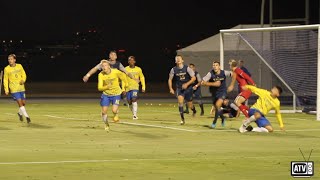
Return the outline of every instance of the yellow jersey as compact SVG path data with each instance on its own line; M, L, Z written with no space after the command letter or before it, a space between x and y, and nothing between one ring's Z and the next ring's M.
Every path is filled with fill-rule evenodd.
M26 74L21 64L16 63L14 67L12 67L9 65L5 67L4 72L4 82L3 80L4 89L5 93L9 93L9 88L11 93L21 92L25 91L24 81L25 83L26 81ZM24 83L20 84L22 80L23 82Z
M114 96L119 95L124 91L125 91L125 87L127 86L127 82L126 75L120 71L116 69L111 69L110 73L108 74L103 71L100 72L98 76L98 89L99 91L103 91L103 94L110 96ZM119 80L121 80L121 86L120 88Z
M270 110L274 109L275 110L277 119L281 128L282 127L284 126L283 123L280 111L280 102L278 98L275 98L271 96L271 92L263 89L261 89L251 85L247 85L244 87L246 87L250 90L255 94L259 96L258 100L257 101L251 108L257 109L258 110L265 115L267 115L268 114Z
M125 68L128 73L131 73L134 78L134 79L131 78L127 76L128 86L126 89L126 91L135 90L139 90L139 83L135 80L139 80L140 81L142 86L142 90L144 90L146 89L145 82L145 78L140 67L136 66L133 68L132 68L128 66Z

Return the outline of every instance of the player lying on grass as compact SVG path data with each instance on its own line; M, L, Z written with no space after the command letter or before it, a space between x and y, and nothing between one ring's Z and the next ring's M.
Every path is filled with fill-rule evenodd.
M215 107L215 116L213 122L211 126L213 128L215 128L218 117L220 117L222 121L221 125L222 125L223 128L225 125L225 119L223 115L223 112L221 108L223 101L226 97L227 94L226 77L231 77L233 72L221 70L220 68L220 64L218 61L214 61L212 65L212 69L210 72L209 71L205 77L203 77L202 85L209 86L210 93L212 94L212 102Z
M282 92L282 88L278 86L275 86L269 91L262 89L256 87L251 85L246 85L242 87L245 90L250 90L255 94L259 96L258 100L257 101L249 110L248 115L249 113L249 118L247 118L239 128L239 132L242 133L249 131L260 132L273 132L273 128L270 123L265 116L269 113L269 111L273 109L275 110L277 119L279 123L281 131L282 130L284 130L284 127L280 111L280 102L278 98L281 94ZM249 126L251 122L255 122L256 123L258 127L253 128Z
M184 125L185 123L184 112L183 108L184 102L184 100L186 100L189 107L193 112L193 115L196 115L196 111L194 106L192 102L193 91L192 84L196 79L194 72L191 68L186 65L184 65L184 62L182 56L178 55L175 58L175 60L176 66L171 69L169 75L168 82L169 90L171 94L175 94L175 92L172 85L172 80L174 79L176 83L176 94L178 101L179 111L181 119L180 125Z
M102 119L105 124L105 130L109 131L109 127L107 111L110 104L112 104L112 111L114 115L113 119L115 122L119 121L118 112L119 104L121 96L120 95L125 92L125 88L127 85L127 80L125 74L116 69L111 69L108 61L106 60L105 60L101 62L102 70L99 74L98 77L98 90L103 92L101 98L100 104L102 108ZM122 82L122 86L120 89L119 81L121 80Z
M224 117L228 118L232 118L239 117L240 113L239 108L234 104L235 103L231 101L227 98L225 99L224 100L222 106L223 113Z
M137 114L138 108L137 99L138 101L139 84L138 82L130 78L127 78L128 84L127 89L126 87L127 95L127 100L130 108L133 114L133 120L137 120L138 119ZM142 92L145 92L146 87L145 82L145 78L142 72L141 68L135 65L136 61L134 56L130 56L128 59L128 64L130 65L125 68L127 72L133 75L135 79L139 79L140 83L141 81L142 88Z
M9 96L9 89L13 98L17 103L19 107L18 115L21 122L23 121L23 117L24 115L28 123L32 122L25 108L26 101L25 90L25 86L24 86L27 77L25 72L21 64L16 63L16 55L11 53L8 57L8 61L9 65L5 67L4 72L4 78L3 82L5 94Z
M255 85L254 81L252 80L250 76L246 74L243 70L238 67L237 66L237 61L233 60L230 60L229 64L230 66L230 68L233 72L232 82L228 88L228 92L231 92L234 88L235 81L239 82L238 83L238 86L242 87L248 84ZM249 90L245 90L241 88L241 91L235 99L234 101L235 103L238 107L241 112L247 117L249 117L248 113L246 112L250 109L245 105L245 101L251 96L251 91Z

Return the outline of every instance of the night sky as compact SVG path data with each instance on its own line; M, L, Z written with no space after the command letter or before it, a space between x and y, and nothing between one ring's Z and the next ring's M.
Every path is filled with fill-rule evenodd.
M212 1L196 0L174 1L170 0L152 1L127 0L107 1L84 1L68 0L42 1L38 0L22 1L14 0L10 1L0 0L0 7L1 26L0 35L0 40L18 39L27 40L52 41L63 40L67 41L73 39L76 32L85 32L89 30L97 30L103 35L105 43L114 48L134 49L138 55L151 49L162 49L167 47L173 49L173 52L177 49L191 44L216 34L221 29L230 28L239 24L260 24L260 14L261 0L240 1L236 0ZM280 2L274 2L275 6L275 17L300 17L304 15L303 5L304 1L295 2L291 0L283 0ZM319 23L319 0L310 0L310 17L311 23ZM148 54L148 57L140 56L141 61L145 61L152 56L158 56L158 53ZM268 24L268 0L266 0L265 19Z
M124 0L110 1L78 1L72 0L42 1L38 0L24 1L12 0L14 1L7 1L1 0L0 12L1 24L0 39L35 39L44 40L69 39L76 31L84 31L90 29L97 29L103 31L107 41L118 44L124 47L132 46L147 47L151 44L161 47L178 43L185 45L198 41L217 33L219 29L226 28L230 28L238 24L260 23L260 0L244 1L235 0L213 1L194 0L190 1L174 1L168 0L154 1ZM291 17L296 16L303 15L303 10L300 5L302 1L299 3L291 3L294 1L286 0L292 4L279 4L275 11L275 15L284 13ZM310 0L311 8L311 18L312 22L317 23L318 19L318 1L314 0Z

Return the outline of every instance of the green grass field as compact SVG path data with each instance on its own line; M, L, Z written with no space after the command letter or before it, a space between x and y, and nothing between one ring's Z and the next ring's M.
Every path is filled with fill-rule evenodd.
M202 117L186 115L186 125L181 127L177 110L172 103L146 102L141 101L139 105L139 120L134 121L128 108L121 106L120 113L121 123L111 123L111 132L105 133L100 116L100 107L97 100L60 100L51 101L41 100L28 101L27 110L32 119L32 124L20 123L16 114L17 106L12 100L2 100L0 111L0 180L17 179L45 179L66 179L70 180L89 179L172 179L199 179L239 179L248 180L293 179L290 175L290 162L296 160L304 160L298 148L301 148L307 159L311 149L314 149L310 159L315 162L315 176L311 179L320 179L320 122L315 121L315 116L302 114L282 114L287 132L276 131L268 134L251 133L241 134L236 131L244 117L227 121L227 128L218 128L214 130L208 128L212 120L209 114L210 106L206 105L206 115ZM280 129L273 114L268 117L275 129Z

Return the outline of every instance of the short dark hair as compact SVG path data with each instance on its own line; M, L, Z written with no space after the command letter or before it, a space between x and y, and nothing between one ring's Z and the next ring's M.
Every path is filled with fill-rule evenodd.
M220 65L220 62L219 61L215 61L212 63L216 63Z
M278 92L279 90L279 95L281 95L283 91L283 90L279 85L278 87L277 85L273 87L277 88Z
M114 50L112 50L108 53L110 54L113 53L117 54L118 53Z
M192 63L190 63L189 66L194 66L194 67L196 66Z

